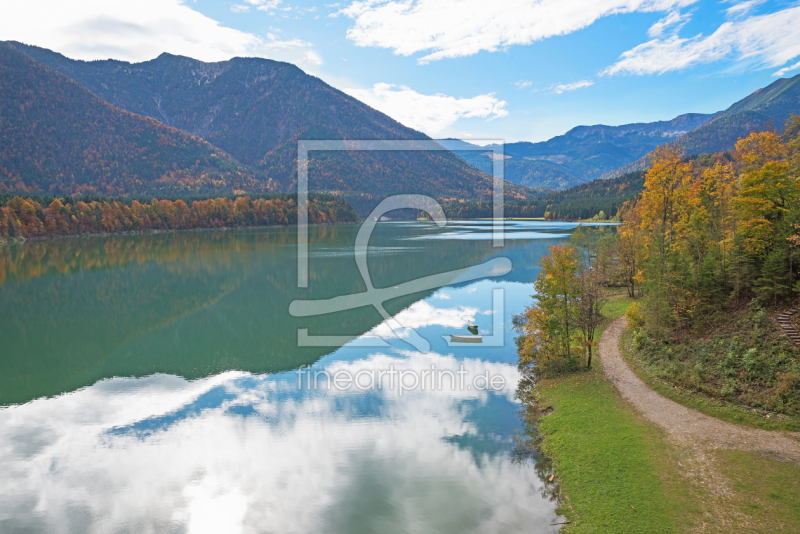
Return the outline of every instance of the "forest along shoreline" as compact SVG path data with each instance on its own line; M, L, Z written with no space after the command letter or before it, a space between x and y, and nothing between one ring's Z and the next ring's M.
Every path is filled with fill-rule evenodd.
M187 199L190 205L183 199L152 199L148 201L134 198L107 199L102 197L57 198L41 197L27 197L4 195L0 200L0 241L79 235L112 234L136 232L281 226L297 224L297 195L268 195L252 198L248 196ZM309 224L355 223L360 220L349 204L339 196L326 194L310 194L308 204Z
M800 531L800 470L794 454L774 454L778 440L793 445L796 435L750 429L800 431L800 354L780 329L774 318L796 302L800 288L800 181L800 117L792 116L782 136L773 131L754 132L737 143L736 151L682 159L679 148L662 146L651 155L643 192L616 213L622 223L615 235L602 229L579 229L568 242L554 246L541 261L535 301L515 319L520 370L526 378L519 391L527 433L520 441L520 447L538 447L552 459L554 480L559 483L560 513L570 521L563 532L747 532ZM628 325L620 343L625 362L644 383L670 399L703 413L697 417L766 441L759 447L736 447L737 440L707 441L692 435L681 441L674 439L623 397L596 362L598 341L611 322L623 316ZM625 296L610 296L624 286ZM621 334L621 323L616 323L613 334Z
M101 235L195 229L219 229L284 226L296 224L296 193L247 193L159 197L131 196L110 198L99 195L66 196L60 197L18 192L14 193L0 193L0 244L17 240L74 235ZM503 207L506 218L574 222L618 222L613 214L627 201L643 191L644 173L637 171L612 179L601 179L558 191L547 189L537 190L533 199L507 199ZM314 224L335 224L360 222L358 213L367 213L379 201L377 196L364 193L313 193L309 194L309 223ZM491 201L438 199L449 220L472 220L492 217L494 209ZM81 202L89 207L75 208Z

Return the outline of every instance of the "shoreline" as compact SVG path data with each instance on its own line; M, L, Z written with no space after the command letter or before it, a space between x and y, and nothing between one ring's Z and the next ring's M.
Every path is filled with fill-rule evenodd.
M297 225L258 225L256 226L224 227L202 227L196 228L137 230L110 233L106 232L73 234L63 235L55 235L28 237L17 237L9 239L0 239L0 247L19 244L29 241L37 241L91 237L104 237L134 235L145 235L180 232L223 231L277 228L293 228ZM358 224L362 221L349 222L341 222L308 224L307 227L332 226L354 224Z
M296 227L296 225L258 225L254 226L239 226L207 227L175 229L160 229L136 230L117 232L96 232L76 234L26 237L18 237L7 239L0 239L0 247L32 241L55 239L86 237L103 237L133 235L144 235L177 232L186 232L209 231L215 230L224 231L250 229L277 228L287 228ZM546 220L542 218L505 218L500 220L513 221L518 220L547 222L584 223L590 222L614 225L619 223L600 221L558 220ZM346 225L351 224L360 224L363 220L358 221L336 222L308 224L309 227ZM452 221L492 221L497 219L487 218L479 218L475 219L452 219ZM425 220L410 220L384 221L386 222L425 222Z

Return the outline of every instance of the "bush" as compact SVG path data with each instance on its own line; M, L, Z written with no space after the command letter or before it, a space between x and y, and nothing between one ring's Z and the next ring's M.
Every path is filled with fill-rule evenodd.
M728 316L724 325L718 327L727 329L711 339L688 337L679 342L658 341L647 335L645 328L633 331L632 339L634 348L658 376L675 385L691 389L712 397L724 399L732 403L789 414L800 414L800 354L783 335L777 332L768 315L759 306L752 306L747 310Z
M645 322L644 318L640 312L638 304L635 302L630 304L626 312L627 323L629 328L635 331L640 329L644 326Z

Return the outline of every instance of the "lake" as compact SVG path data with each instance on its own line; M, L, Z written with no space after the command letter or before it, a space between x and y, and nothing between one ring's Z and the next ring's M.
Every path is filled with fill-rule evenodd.
M309 238L307 288L299 288L295 229L284 228L87 237L18 243L0 248L0 532L174 532L179 533L556 532L554 488L534 465L513 463L514 436L522 429L515 394L519 377L510 317L529 304L540 255L570 234L575 224L533 221L506 222L505 247L493 248L490 222L453 222L442 228L426 222L381 222L373 233L366 259L372 284L393 298L384 303L389 322L372 305L313 316L293 316L288 309L317 309L317 302L368 290L353 256L357 225L311 227ZM449 333L468 335L467 321L475 321L484 343L449 343ZM441 274L438 289L408 282ZM346 342L343 346L326 346L326 336Z

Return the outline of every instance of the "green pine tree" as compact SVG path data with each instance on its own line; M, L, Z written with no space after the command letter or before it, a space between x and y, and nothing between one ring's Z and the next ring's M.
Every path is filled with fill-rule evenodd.
M787 270L784 251L777 249L771 252L767 257L761 269L761 275L757 280L755 286L756 292L761 300L765 302L772 301L773 305L777 305L778 300L788 292Z
M16 235L16 230L11 218L6 217L6 224L8 236L11 238L15 238L17 234Z

